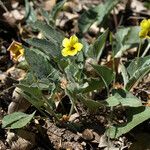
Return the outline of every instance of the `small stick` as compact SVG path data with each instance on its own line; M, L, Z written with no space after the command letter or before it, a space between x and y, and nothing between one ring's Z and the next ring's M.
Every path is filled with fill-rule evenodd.
M0 5L5 11L6 12L8 13L9 11L8 10L2 1L0 0Z
M116 31L117 30L118 22L116 14L115 15L115 10L113 8L113 16L115 27Z

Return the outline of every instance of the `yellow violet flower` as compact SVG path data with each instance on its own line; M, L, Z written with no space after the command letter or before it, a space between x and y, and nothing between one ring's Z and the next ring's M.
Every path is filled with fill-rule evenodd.
M79 51L82 51L80 50L84 47L83 46L82 44L78 42L78 40L77 36L74 35L72 36L68 39L69 38L65 38L62 42L62 46L64 47L62 50L62 54L64 57L68 56L72 56L76 55Z
M14 41L13 41L7 50L10 51L11 58L15 61L18 61L19 58L24 55L24 50L21 43Z
M150 38L150 19L146 19L142 20L141 24L140 22L141 31L139 33L139 37L142 38Z

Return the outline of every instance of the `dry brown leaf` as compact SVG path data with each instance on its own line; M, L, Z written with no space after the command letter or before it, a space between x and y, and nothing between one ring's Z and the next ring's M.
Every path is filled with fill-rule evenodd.
M112 59L105 64L105 66L109 67L107 68L113 69L114 67L115 72L118 73L119 66L120 62L120 58L115 58L113 59Z
M18 130L17 134L16 134L12 132L7 132L7 138L6 140L11 148L11 150L28 150L32 149L35 145L35 135L34 133L23 130Z
M136 11L134 12L140 12L146 10L146 9L143 4L143 3L138 0L132 0L131 4L131 8L134 10Z
M123 84L121 84L117 82L113 84L113 88L116 89L123 89L124 88Z
M10 68L6 71L6 74L11 76L12 78L20 81L20 80L24 79L24 78L26 74L26 72L24 70L17 68L14 66Z
M56 0L46 0L44 3L44 10L49 11L51 11L55 4L56 4Z

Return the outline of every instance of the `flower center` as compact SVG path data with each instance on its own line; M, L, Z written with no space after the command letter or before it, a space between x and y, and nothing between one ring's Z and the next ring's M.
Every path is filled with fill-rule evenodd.
M19 50L17 51L16 51L15 55L18 56L21 54Z
M72 45L70 48L71 52L72 51L75 49Z

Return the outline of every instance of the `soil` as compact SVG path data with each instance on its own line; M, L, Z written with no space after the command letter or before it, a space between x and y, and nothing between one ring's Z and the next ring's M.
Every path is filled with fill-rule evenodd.
M46 118L37 110L35 119L27 126L22 129L16 130L9 130L2 128L2 119L8 112L8 108L13 99L13 94L15 86L24 75L25 74L24 70L16 68L17 64L13 62L7 49L13 40L24 43L26 38L34 36L40 36L27 25L25 14L25 3L19 0L9 0L6 2L4 1L0 8L0 150L51 150L55 149L78 150L105 150L109 148L111 150L146 150L150 149L149 141L145 140L150 138L150 120L148 120L138 126L128 133L115 140L112 140L106 137L105 131L110 125L110 120L108 119L110 115L110 110L104 109L105 108L100 109L98 113L91 113L85 107L78 103L77 105L80 116L74 112L70 119L75 120L71 122L62 119L61 123L57 124L52 117ZM108 28L113 32L120 26L131 26L138 25L143 17L150 18L150 11L144 5L144 1L136 0L125 0L117 5L115 9L115 13L112 12L109 18ZM66 9L60 13L56 22L58 28L65 32L67 36L70 35L78 30L76 26L77 20L80 16L82 12L92 5L94 6L104 1L101 0L75 0L67 2ZM149 106L150 96L150 75L147 75L131 92ZM46 10L50 11L57 0L38 0L30 2L33 6L38 15L37 16L40 20L42 17L39 13L40 6ZM95 40L99 32L100 27L94 26L84 35L85 39L90 43ZM67 109L63 112L61 106L58 106L57 111L58 113L67 114L70 109L70 101L68 101L68 97L63 98L63 107ZM116 121L120 122L124 120L125 114L124 110L117 109L116 112L117 116ZM98 97L103 100L106 99L106 89L94 95L94 98ZM130 59L136 57L136 52L130 51L123 56L126 59ZM24 111L27 113L32 113L35 108L29 104ZM109 55L109 50L103 54L103 58L101 63L106 62ZM106 49L110 49L110 45L106 43ZM117 86L122 86L119 82ZM150 2L148 1L150 6Z

